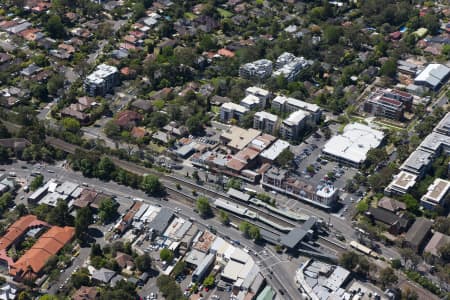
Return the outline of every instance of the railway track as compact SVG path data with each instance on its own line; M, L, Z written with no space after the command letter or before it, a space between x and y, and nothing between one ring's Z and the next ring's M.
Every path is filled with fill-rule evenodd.
M254 205L250 205L247 203L233 199L226 195L222 193L212 190L208 188L197 185L186 180L183 180L174 176L166 175L165 178L169 178L173 183L174 181L184 186L188 186L197 192L202 193L203 195L212 197L214 199L221 198L230 202L238 204L242 206L245 206L254 211L263 217L280 225L286 227L295 227L299 225L289 220L287 220L279 216L275 216L269 212L265 211L265 209L260 208Z
M196 198L172 188L169 186L177 183L184 187L194 190L198 193L208 196L214 199L221 198L247 207L256 212L263 217L284 227L293 227L298 226L298 224L281 216L274 215L273 212L269 212L262 208L235 200L222 193L213 190L207 187L203 187L186 180L179 178L175 176L161 173L149 168L144 167L128 161L125 161L109 155L104 155L112 160L114 164L123 169L132 173L142 176L149 174L155 175L159 177L161 182L165 185L169 192L173 194L176 193L179 200L181 197L190 198L195 200ZM74 153L76 149L83 149L78 146L71 144L59 139L53 137L47 136L46 142L53 146L69 153Z
M175 189L169 187L168 190L168 198L173 200L182 202L189 205L195 205L195 202L197 198L193 196L188 196L181 192ZM255 221L246 218L235 215L231 213L230 212L229 217L231 222L237 222L238 224L243 221ZM280 234L280 231L279 231L260 222L258 222L257 226L275 234ZM213 206L211 206L212 211L217 215L220 213L220 209L217 208Z

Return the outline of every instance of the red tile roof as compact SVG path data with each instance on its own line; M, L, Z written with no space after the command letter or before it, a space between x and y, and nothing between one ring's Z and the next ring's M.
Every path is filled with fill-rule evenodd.
M17 261L10 267L10 275L19 277L20 278L24 278L27 276L34 278L44 267L49 258L55 255L68 243L73 239L75 232L74 227L64 227L54 226L37 240L38 241Z

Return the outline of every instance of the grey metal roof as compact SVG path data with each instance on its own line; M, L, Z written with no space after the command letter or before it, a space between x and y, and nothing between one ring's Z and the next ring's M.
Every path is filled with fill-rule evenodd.
M308 231L312 229L312 228L315 224L317 220L315 217L311 217L300 227L296 227L293 229L287 234L282 236L281 239L281 243L285 246L289 248L294 248L299 244L297 243L301 242L306 235Z
M431 229L433 223L429 220L424 218L418 218L411 227L406 234L405 239L405 241L411 244L416 247L420 245Z
M173 212L169 209L165 207L163 207L157 215L149 224L149 228L151 228L157 232L162 233L167 227L174 216Z
M230 196L246 202L248 202L251 196L247 194L233 188L230 188L227 192L228 195Z

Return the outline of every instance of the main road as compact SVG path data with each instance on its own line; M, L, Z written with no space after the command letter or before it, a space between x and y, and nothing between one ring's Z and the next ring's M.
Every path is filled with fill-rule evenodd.
M36 164L34 166L20 161L10 165L0 165L0 167L10 172L16 173L17 177L23 179L29 183L33 177L29 177L32 171L40 171L46 180L53 178L59 181L70 181L81 185L84 183L98 191L101 191L111 195L115 195L117 201L121 206L120 211L123 212L131 206L134 198L138 198L149 204L157 204L171 209L177 214L183 217L193 220L199 228L205 229L212 225L217 231L217 234L223 238L240 242L241 246L249 249L253 258L263 271L267 280L277 291L277 293L284 292L283 299L299 299L300 294L294 281L294 271L298 264L296 260L290 261L286 255L280 255L273 252L270 248L256 244L249 240L246 240L239 231L231 227L223 225L218 219L214 218L199 221L199 215L193 211L192 206L183 201L178 201L169 197L169 201L163 201L159 198L150 197L142 191L138 190L109 181L108 182L93 178L87 178L78 172L63 167L61 163L58 165L41 165L38 169ZM74 268L72 266L62 273L63 277L68 277ZM54 293L59 286L57 283L51 290ZM77 265L84 263L77 259ZM85 255L79 255L85 258Z

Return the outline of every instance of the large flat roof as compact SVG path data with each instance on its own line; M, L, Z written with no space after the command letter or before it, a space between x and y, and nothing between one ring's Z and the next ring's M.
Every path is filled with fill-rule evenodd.
M415 82L426 82L434 87L439 85L443 80L450 72L450 68L444 65L440 64L430 64L415 78Z
M231 102L227 102L222 104L221 108L226 109L232 111L236 111L243 114L249 111L249 109L241 105Z
M366 125L359 123L354 123L346 126L342 135L338 135L333 137L324 145L323 152L338 157L340 157L346 160L357 163L361 163L365 161L367 153L370 149L378 147L381 143L384 137L384 133L381 131L373 129Z
M450 135L450 112L448 112L435 127L434 130L438 132L446 135Z
M260 156L269 160L275 160L285 149L289 149L290 143L286 141L282 140L277 140L274 144L260 154Z
M241 150L245 147L254 139L260 135L261 135L261 131L253 129L244 129L236 126L232 126L230 129L222 133L221 137L226 139L230 141L226 144L230 147Z
M423 200L425 200L436 203L440 203L442 199L448 192L450 188L450 181L439 178L436 178L434 182L428 188L428 189L427 193L423 196Z

